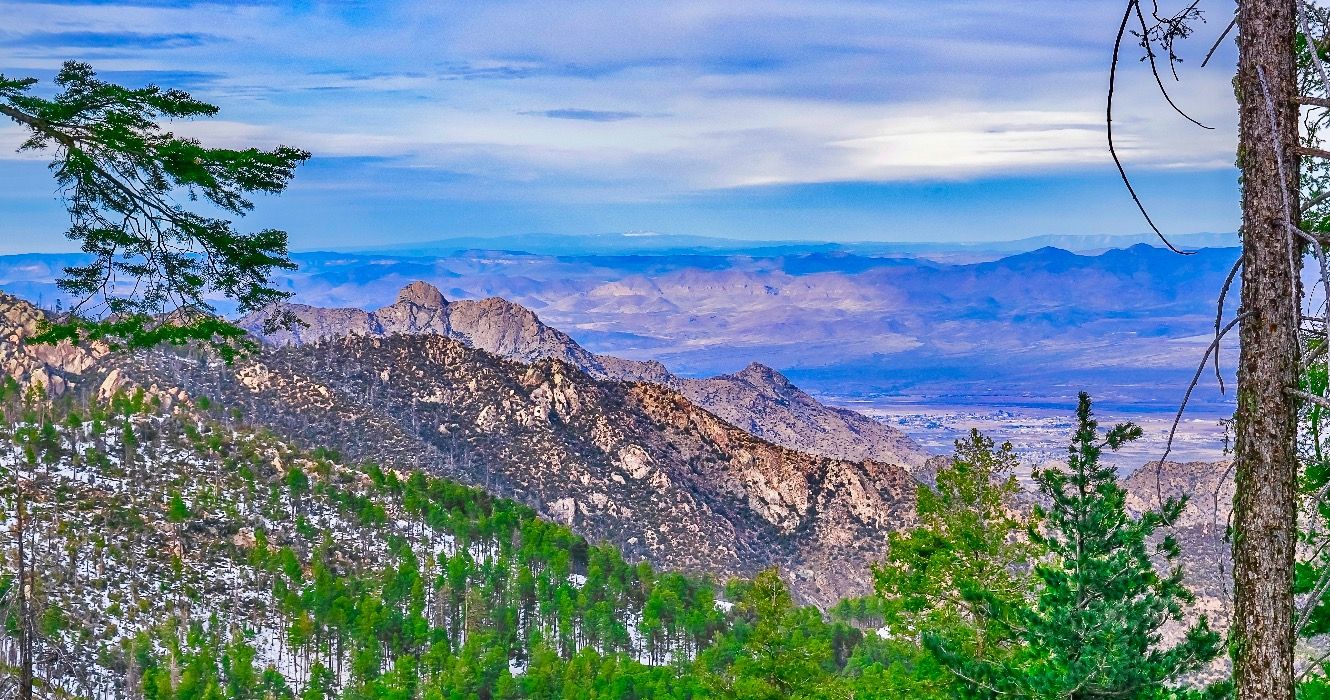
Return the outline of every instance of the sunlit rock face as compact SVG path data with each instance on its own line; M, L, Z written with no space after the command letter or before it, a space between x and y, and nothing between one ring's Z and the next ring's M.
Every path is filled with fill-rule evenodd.
M90 368L104 351L102 347L83 347L64 342L54 345L36 345L27 341L37 334L45 313L26 301L0 293L0 372L17 380L21 386L41 385L50 394L59 395L69 390L76 378Z
M899 430L852 411L825 406L801 390L776 370L754 362L738 373L702 379L676 377L660 362L631 360L589 353L564 332L546 325L531 310L500 298L448 301L436 287L418 280L401 289L394 304L369 313L356 309L328 309L299 305L284 306L307 325L264 335L262 330L268 313L256 313L241 320L240 324L273 345L297 344L344 336L441 335L509 359L529 363L544 359L559 359L598 378L658 384L675 390L697 405L747 432L781 446L818 455L854 461L873 460L912 469L922 466L929 455Z

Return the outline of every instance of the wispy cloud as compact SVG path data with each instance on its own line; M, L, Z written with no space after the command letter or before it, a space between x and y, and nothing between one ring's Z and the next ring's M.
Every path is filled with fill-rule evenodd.
M65 49L130 49L136 51L196 47L209 43L213 38L205 34L189 33L161 33L81 31L36 32L0 37L0 46L15 47Z
M375 159L400 170L435 171L448 195L466 199L479 191L519 192L528 199L649 201L741 187L849 182L917 182L1109 169L1103 130L1104 93L1114 8L1102 3L1055 0L757 0L627 3L587 0L444 4L426 0L387 2L0 2L0 73L49 77L63 59L84 58L118 81L184 87L221 106L224 121L177 125L177 130L232 143L294 143L322 157ZM1202 132L1171 116L1141 64L1124 62L1117 120L1122 155L1134 169L1183 171L1229 167L1234 149L1234 98L1221 65L1233 58L1228 46L1206 72L1191 60L1174 97L1217 130ZM1202 53L1210 43L1205 39L1183 49Z
M527 111L520 114L544 116L548 118L600 122L612 122L638 118L645 116L636 112L594 110L574 108L564 108L539 111Z

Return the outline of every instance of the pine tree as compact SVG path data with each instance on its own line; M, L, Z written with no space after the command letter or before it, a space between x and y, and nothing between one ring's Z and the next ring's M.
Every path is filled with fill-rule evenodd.
M742 645L734 651L719 646L705 656L718 657L733 653L733 660L705 678L712 697L754 700L848 698L849 693L842 680L834 674L835 657L826 633L827 628L816 608L796 608L776 569L770 568L759 573L745 588L736 605L736 610L746 623L738 635Z
M953 460L937 472L935 489L920 485L917 497L918 524L914 528L890 535L886 558L874 570L877 592L883 602L883 621L892 638L914 640L924 636L934 637L953 652L973 658L995 658L1012 653L1010 633L1000 622L989 619L986 606L962 595L967 590L982 590L995 599L1011 604L1024 599L1031 583L1028 564L1042 551L1026 537L1031 518L1022 514L1014 500L1021 489L1013 473L1019 461L1010 442L996 447L992 441L974 429L967 440L957 440ZM911 692L944 691L945 677L920 674Z
M1068 469L1050 468L1034 472L1045 505L1035 510L1042 523L1030 533L1035 543L1047 549L1050 555L1034 567L1037 592L1032 601L1010 604L991 594L972 589L966 596L986 604L994 618L1004 620L1024 648L1013 659L968 659L932 639L929 643L976 694L1034 698L1149 698L1166 696L1168 684L1217 656L1219 639L1204 617L1187 629L1181 641L1167 648L1161 644L1161 630L1167 622L1183 620L1184 607L1194 599L1183 583L1181 566L1172 565L1180 550L1172 536L1163 536L1154 547L1171 567L1161 576L1150 559L1150 540L1161 527L1170 527L1181 514L1186 499L1173 498L1137 519L1126 513L1125 496L1112 467L1099 462L1103 448L1115 450L1142 434L1138 426L1120 423L1101 437L1088 395L1081 393L1077 413L1077 429L1069 450Z
M179 492L172 492L169 499L167 515L168 521L174 524L179 524L184 522L190 518L191 514L187 505L184 501Z
M253 347L238 327L214 317L208 300L215 293L237 302L241 311L255 310L289 296L269 283L274 270L295 269L288 256L286 232L270 229L249 233L238 232L230 219L213 215L214 211L239 218L252 209L251 193L281 193L298 167L310 157L307 152L282 145L272 150L211 148L163 129L160 122L212 117L219 108L195 99L185 92L150 86L134 89L103 81L85 62L65 62L54 81L59 93L49 99L31 94L38 79L0 77L0 113L20 126L27 137L19 150L50 153L52 170L66 200L71 222L67 235L93 258L87 265L67 267L57 286L77 299L69 314L35 340L42 341L108 339L132 348L197 340L211 343L229 357L239 348ZM170 312L175 323L162 323L159 316ZM206 200L208 208L195 206L196 200Z

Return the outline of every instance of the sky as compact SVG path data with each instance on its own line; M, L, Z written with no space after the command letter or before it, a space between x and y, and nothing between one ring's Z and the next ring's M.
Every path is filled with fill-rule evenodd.
M765 240L979 241L1047 234L1132 234L1146 229L1112 166L1105 142L1105 92L1120 2L1080 0L818 0L629 2L500 0L241 3L118 1L71 3L0 1L0 74L41 78L44 91L63 60L86 60L107 80L185 89L222 109L214 120L171 124L173 130L218 146L298 146L314 153L284 195L262 197L240 228L282 227L296 249L348 248L425 241L453 236L645 231ZM1201 0L1211 14L1179 48L1185 61L1168 85L1175 101L1212 130L1198 129L1168 109L1133 45L1122 65L1114 122L1122 155L1155 219L1167 232L1233 231L1238 221L1231 41L1202 69L1200 60L1226 24L1232 3ZM0 253L66 250L66 217L41 154L15 154L22 131L0 123Z

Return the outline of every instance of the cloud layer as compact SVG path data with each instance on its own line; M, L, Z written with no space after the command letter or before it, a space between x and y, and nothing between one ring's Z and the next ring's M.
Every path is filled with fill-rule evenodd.
M48 77L67 57L87 60L112 80L187 88L223 107L222 120L178 128L222 144L295 143L321 156L360 164L345 173L372 189L407 171L428 170L438 196L465 200L498 189L517 189L528 199L562 202L646 202L738 188L845 182L942 182L1102 169L1108 165L1103 127L1108 58L1118 11L1114 3L989 0L791 0L647 3L572 1L263 3L126 2L52 3L0 1L0 73ZM1215 130L1199 130L1167 111L1141 63L1125 60L1117 119L1122 156L1136 169L1200 170L1231 167L1234 140L1233 100L1226 70L1231 57L1222 52L1211 68L1186 70L1174 98ZM16 131L0 125L0 158L10 158ZM1208 47L1215 21L1185 51L1199 54Z

